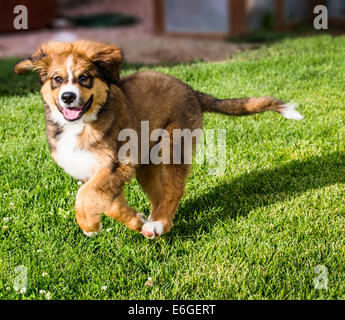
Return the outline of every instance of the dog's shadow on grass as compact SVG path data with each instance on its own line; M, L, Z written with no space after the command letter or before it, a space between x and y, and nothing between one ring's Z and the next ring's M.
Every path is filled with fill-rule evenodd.
M199 196L182 201L179 208L178 216L175 222L175 227L173 230L173 234L184 236L191 236L201 232L209 232L217 221L225 221L230 218L234 218L238 216L246 216L257 207L265 207L281 201L292 199L309 190L317 189L339 183L345 183L345 153L340 152L336 152L323 156L315 156L305 160L296 160L292 161L287 164L271 169L254 171L243 175L235 179L229 183L224 183L220 184ZM195 218L195 213L209 211L209 213L203 214L201 218Z

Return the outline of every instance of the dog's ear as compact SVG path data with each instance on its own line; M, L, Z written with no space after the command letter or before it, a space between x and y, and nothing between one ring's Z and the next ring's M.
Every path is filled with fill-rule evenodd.
M40 49L34 53L31 57L23 60L19 62L15 65L14 70L16 74L23 74L29 71L37 71L39 72L41 77L43 77L47 70L49 66L50 60L48 54L42 49Z
M22 60L17 63L14 68L14 72L17 74L22 74L26 73L26 72L34 69L34 66L31 60L31 58L27 58L27 59Z
M73 43L74 49L88 58L100 71L103 75L105 79L108 83L116 83L119 79L120 68L123 61L123 54L120 48L114 45L110 45L96 42L81 40Z
M35 71L39 72L40 77L43 82L46 80L47 73L50 65L51 65L54 54L58 56L62 54L68 55L72 48L72 44L65 42L49 41L48 43L42 44L40 48L36 51L34 53L31 57L23 60L17 63L14 68L14 72L17 74L21 74L25 73L29 71Z
M42 47L36 51L31 57L18 62L15 66L13 71L17 74L23 74L29 71L37 71L39 74L41 82L43 82L46 80L48 69L50 65L51 61L51 56L49 50L49 43L45 45L40 46Z

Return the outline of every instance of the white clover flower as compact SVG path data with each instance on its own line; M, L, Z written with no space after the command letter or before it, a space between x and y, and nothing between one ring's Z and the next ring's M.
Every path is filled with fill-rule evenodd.
M46 294L46 291L44 290L40 290L39 293L40 295L45 294Z
M43 272L42 275L44 277L48 275L48 273L47 272Z
M107 286L103 286L102 285L101 290L105 290L103 291L107 290Z
M21 288L20 291L21 294L25 294L27 289L24 287L25 288Z
M153 281L151 277L148 277L148 279L146 283L145 282L145 286L153 286Z
M14 207L14 203L12 202L10 202L10 208L13 209Z
M45 296L47 300L49 300L53 297L52 296L51 292L48 291Z
M9 217L6 217L4 218L3 219L4 222L9 222Z
M43 251L41 249L36 249L38 250L35 252L39 253Z

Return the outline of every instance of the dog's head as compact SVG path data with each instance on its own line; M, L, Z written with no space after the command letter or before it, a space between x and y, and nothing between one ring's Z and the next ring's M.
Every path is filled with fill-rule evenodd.
M44 100L50 109L52 119L61 124L78 120L82 118L87 121L96 119L98 112L107 99L109 88L112 83L116 83L119 79L119 70L123 60L123 55L118 47L90 41L81 40L72 43L58 42L49 42L43 45L29 58L19 62L15 67L15 73L22 74L31 70L38 71L42 85L41 92Z

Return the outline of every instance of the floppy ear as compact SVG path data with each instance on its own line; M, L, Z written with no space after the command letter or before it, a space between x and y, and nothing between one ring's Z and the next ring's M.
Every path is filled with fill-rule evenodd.
M14 68L14 72L17 74L22 74L26 73L26 72L34 69L34 66L30 58L29 58L18 62L15 66Z
M123 61L123 54L120 48L114 45L109 45L101 43L89 41L81 40L73 43L73 47L78 51L87 57L90 61L96 65L103 75L108 83L116 83L119 79L119 74L121 65Z
M48 55L43 49L39 49L39 50L35 52L32 56L32 57L25 59L17 63L14 68L14 72L17 74L23 74L29 71L38 71L42 80L45 76L50 62Z

